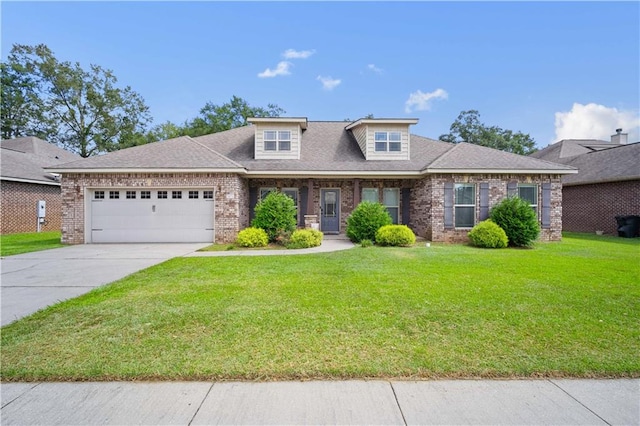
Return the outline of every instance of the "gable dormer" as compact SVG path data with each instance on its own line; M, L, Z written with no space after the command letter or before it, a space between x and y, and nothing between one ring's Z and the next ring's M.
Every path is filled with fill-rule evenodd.
M246 120L255 127L254 155L254 159L300 159L302 136L303 131L307 129L307 118L258 117L260 118L249 118Z
M410 160L410 135L409 126L418 122L418 119L373 119L360 119L348 125L345 129L350 130L357 141L360 148L363 154L367 160Z

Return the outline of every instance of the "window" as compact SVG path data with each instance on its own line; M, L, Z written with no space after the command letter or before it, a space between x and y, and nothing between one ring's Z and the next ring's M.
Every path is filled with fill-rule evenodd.
M151 197L151 192L149 191L141 191L140 194L140 198L143 199L150 199Z
M182 199L182 191L172 191L172 199Z
M378 188L363 188L362 191L362 201L367 201L375 203L379 203Z
M136 199L136 191L126 191L126 199Z
M213 199L213 191L209 190L205 191L203 191L203 199Z
M167 191L158 191L157 194L157 198L160 199L167 199Z
M518 196L522 199L529 203L529 204L537 214L538 210L538 206L537 185L533 184L527 185L523 184L518 186Z
M119 199L119 191L109 191L109 198L112 199Z
M266 188L260 188L259 193L260 196L259 201L261 201L271 192L276 190L277 189L273 187L270 187Z
M458 228L473 228L475 221L475 184L455 184L454 189L454 205L455 227Z
M291 151L291 131L279 131L269 130L264 132L264 151Z
M401 152L401 132L374 132L375 146L375 152Z
M199 197L199 192L197 191L189 191L188 194L189 199L198 199Z
M103 191L95 191L94 195L94 199L104 199L105 197L105 192Z
M285 195L289 196L294 202L294 204L296 208L296 220L298 220L298 189L296 188L283 188L282 191Z
M383 188L383 203L390 215L392 219L393 224L399 224L399 188Z

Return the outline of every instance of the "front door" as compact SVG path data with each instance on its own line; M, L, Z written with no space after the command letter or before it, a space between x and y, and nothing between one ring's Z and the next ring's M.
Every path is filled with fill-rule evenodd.
M321 189L321 232L328 234L338 234L340 230L340 189Z

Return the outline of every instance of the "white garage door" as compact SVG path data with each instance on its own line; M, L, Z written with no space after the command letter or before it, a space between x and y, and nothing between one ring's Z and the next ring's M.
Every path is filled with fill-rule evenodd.
M100 189L91 191L91 243L151 242L214 242L214 208L213 189L168 189L120 190Z

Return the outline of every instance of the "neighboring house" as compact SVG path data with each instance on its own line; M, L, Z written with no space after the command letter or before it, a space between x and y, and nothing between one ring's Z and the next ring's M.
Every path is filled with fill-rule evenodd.
M234 241L239 231L249 225L256 202L275 188L290 195L297 205L299 226L310 226L316 222L324 233L344 233L348 216L362 199L385 204L395 223L407 224L417 234L433 241L467 241L467 231L488 216L489 209L509 194L519 194L530 201L540 220L542 240L559 240L561 236L561 176L576 171L571 167L465 143L451 144L410 134L410 126L417 123L418 119L362 119L351 123L310 121L305 118L252 118L248 126L199 137L183 137L130 148L56 167L50 170L62 174L63 202L63 242L74 244L104 242L196 241L225 243Z
M0 189L1 197L0 201L1 219L0 225L1 233L5 234L37 231L37 203L41 200L46 201L46 214L45 221L41 225L41 230L46 231L61 230L61 185L58 176L44 170L44 167L56 165L76 160L81 157L33 136L0 141Z
M563 140L553 144L531 155L536 158L565 164L577 168L579 173L562 177L563 187L563 205L562 218L564 230L578 232L588 232L603 231L604 233L617 235L617 225L615 216L640 215L640 142L627 144L627 135L619 129L610 142L598 140Z

